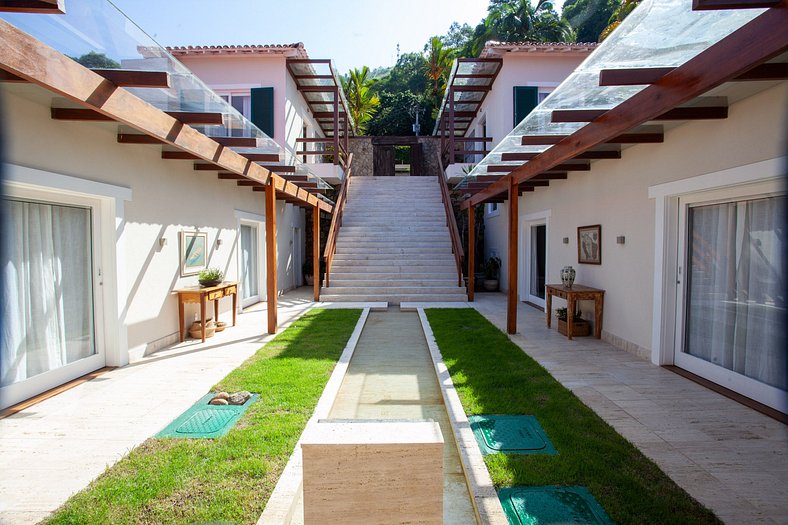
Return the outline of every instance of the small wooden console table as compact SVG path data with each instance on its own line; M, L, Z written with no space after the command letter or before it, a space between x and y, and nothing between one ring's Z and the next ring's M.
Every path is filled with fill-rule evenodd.
M568 339L572 340L574 314L576 310L576 302L579 300L594 300L594 335L597 339L601 339L603 312L604 290L589 287L575 284L569 289L562 284L548 284L546 287L546 313L547 327L551 328L552 300L553 295L554 296L567 300L567 335Z
M202 342L205 342L206 324L206 305L207 301L213 301L215 319L218 323L219 308L218 301L223 297L232 296L232 309L233 327L236 323L237 291L237 282L232 282L228 281L215 286L203 287L198 286L174 290L178 295L179 308L180 336L180 341L183 342L185 338L184 315L184 303L199 303L200 307L202 330Z

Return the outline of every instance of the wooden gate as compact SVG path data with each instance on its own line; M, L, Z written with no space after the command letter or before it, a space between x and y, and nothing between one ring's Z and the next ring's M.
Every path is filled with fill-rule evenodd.
M411 168L410 172L411 176L420 176L424 173L422 147L416 136L406 136L402 137L372 137L373 155L373 176L393 176L395 173L395 163L394 146L410 146L410 164Z

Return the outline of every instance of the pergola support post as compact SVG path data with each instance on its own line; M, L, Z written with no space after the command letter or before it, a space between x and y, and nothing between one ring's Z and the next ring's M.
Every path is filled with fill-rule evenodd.
M335 165L339 164L339 150L340 146L339 137L339 90L337 86L333 90L334 103L333 116L333 145L334 149L333 164Z
M318 303L320 294L320 209L316 206L312 209L313 216L312 220L313 230L312 234L313 240L313 283L314 301Z
M519 197L518 186L513 177L509 180L508 197L509 204L508 217L508 280L507 303L507 333L514 334L517 330L517 273L518 261L518 201Z
M475 207L471 205L468 209L468 302L474 302L475 277L475 225Z
M275 187L272 180L265 187L265 215L266 237L266 268L268 328L268 334L275 334L277 330L277 292L276 235L276 202Z

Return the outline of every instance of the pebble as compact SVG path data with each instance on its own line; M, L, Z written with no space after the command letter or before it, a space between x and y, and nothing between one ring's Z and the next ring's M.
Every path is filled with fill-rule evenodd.
M229 404L234 405L243 405L252 395L247 391L242 391L233 394L229 396L228 400Z
M228 400L224 399L217 398L213 398L209 403L211 405L228 405Z

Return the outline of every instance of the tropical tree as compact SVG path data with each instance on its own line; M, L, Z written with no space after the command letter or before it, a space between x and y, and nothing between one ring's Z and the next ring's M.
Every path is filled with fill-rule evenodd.
M491 0L488 10L488 15L484 22L484 29L476 40L474 48L478 52L487 40L495 40L505 42L530 41L545 42L572 41L573 33L567 21L560 18L554 9L552 3L546 0L537 0L535 4L528 0Z
M359 69L353 69L349 71L348 76L341 79L343 89L349 105L348 109L355 124L355 130L356 134L362 135L366 133L367 125L376 112L380 103L379 97L372 91L371 87L375 82L368 78L370 71L366 65Z
M598 42L601 32L609 25L610 20L620 3L620 0L566 0L562 9L562 15L576 32L576 42Z
M431 84L429 90L429 95L434 105L437 106L441 103L452 64L453 56L453 50L445 46L439 37L432 37L425 47L426 57L426 75Z
M601 33L599 39L600 42L609 36L620 24L639 4L642 0L619 0L618 5L609 20L609 24Z

